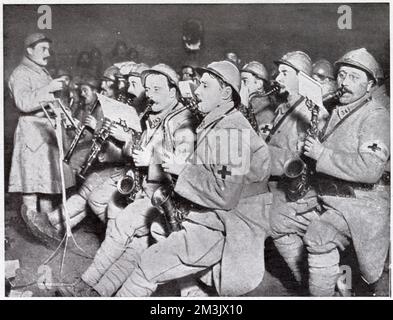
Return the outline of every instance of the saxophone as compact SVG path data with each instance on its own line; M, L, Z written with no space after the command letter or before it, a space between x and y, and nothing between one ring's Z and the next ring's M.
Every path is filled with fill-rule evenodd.
M301 156L288 160L284 165L284 175L285 191L287 199L292 202L296 201L304 197L311 188L311 181L315 171L315 161L304 156L304 149L300 155ZM317 138L319 134L318 125L319 106L307 99L306 104L310 111L311 109L311 121L309 129L307 131L305 140L309 137ZM343 89L339 87L339 89L331 93L326 94L323 98L323 102L330 101L333 99L338 99L343 93Z
M127 202L130 203L134 201L137 193L142 189L143 175L141 171L134 166L127 171L124 176L119 179L117 183L117 188L118 192L122 195L127 196ZM141 150L141 133L135 133L135 140L131 150Z
M238 107L237 106L238 109L248 121L255 132L259 133L259 127L256 118L255 113L251 105L245 106L244 104L240 103ZM273 81L270 90L260 95L257 96L262 97L267 97L275 94L279 92L281 88L281 85L277 82Z
M181 223L188 214L190 209L190 204L187 200L183 199L176 195L173 189L173 185L162 185L155 190L151 198L151 202L153 206L157 208L164 216L168 226L169 233L179 231L182 229Z
M128 170L123 177L120 178L117 183L117 188L118 192L122 195L127 196L127 201L130 203L134 201L136 195L142 188L143 178L143 174L141 170L134 166ZM135 137L131 153L135 150L142 150L141 146L142 140L142 133L133 132ZM153 101L149 100L145 110L142 114L140 118L143 119L147 113L149 113L153 104Z

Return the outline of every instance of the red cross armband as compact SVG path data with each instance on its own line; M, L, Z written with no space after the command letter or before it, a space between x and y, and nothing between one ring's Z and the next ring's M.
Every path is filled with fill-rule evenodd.
M380 141L375 140L371 141L368 141L363 143L360 148L360 152L363 153L369 153L374 155L382 161L385 162L388 160L389 156L389 150L385 143L384 143Z

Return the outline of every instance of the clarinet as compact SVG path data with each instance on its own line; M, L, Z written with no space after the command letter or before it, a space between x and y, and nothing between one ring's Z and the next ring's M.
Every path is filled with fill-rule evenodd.
M94 135L91 148L88 157L82 167L80 172L78 174L79 177L84 180L86 176L86 174L95 161L98 155L101 151L106 141L109 137L110 136L110 132L109 131L112 124L112 122L110 121L104 121L103 125L102 126L98 132Z
M88 126L84 125L81 125L77 130L76 134L63 160L66 164L69 164L69 162L75 150L75 149L83 135ZM90 115L92 115L98 105L98 99L97 99L94 104L89 114Z

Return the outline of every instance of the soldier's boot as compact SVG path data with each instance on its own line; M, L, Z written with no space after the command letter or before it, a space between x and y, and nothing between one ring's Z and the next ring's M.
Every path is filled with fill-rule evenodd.
M79 194L74 194L66 201L66 205L69 217L70 217L70 225L71 229L80 223L86 216L86 199ZM47 213L49 221L54 228L59 232L64 233L66 228L66 220L62 206L61 206L50 212Z
M195 278L192 276L190 276L176 280L180 289L180 293L181 297L208 297L209 293L205 291Z
M317 254L313 253L309 253L308 257L309 271L309 291L312 296L333 296L335 293L335 288L338 278L340 274L339 265L339 253L337 249L335 249L327 253L321 253Z
M126 249L126 247L118 243L108 236L105 239L98 250L91 265L88 268L83 274L81 278L86 283L92 287L96 286L102 277L107 271L122 255Z
M26 205L22 205L21 214L23 219L31 233L40 241L48 247L52 248L58 245L62 238L61 234L51 225L47 216L45 213L40 213L36 211L29 209Z
M138 265L129 278L125 282L116 294L116 297L147 297L152 295L157 288L157 283L148 280L139 266Z
M81 279L77 279L75 283L74 283L69 286L64 286L60 287L57 289L57 293L61 296L66 297L100 297L99 293L97 292L90 286Z
M292 284L291 288L297 291L301 295L305 294L306 286L306 268L305 264L306 260L305 251L304 245L302 239L298 235L294 234L290 234L279 238L274 239L274 243L279 253L286 263L291 272L293 279L288 279L288 284ZM292 281L295 280L295 283Z
M134 238L132 242L132 247L128 247L123 253L120 258L113 263L112 265L105 273L94 288L101 296L108 297L112 296L123 284L132 273L138 264L139 258L141 254L148 246L148 237L142 237L140 238Z

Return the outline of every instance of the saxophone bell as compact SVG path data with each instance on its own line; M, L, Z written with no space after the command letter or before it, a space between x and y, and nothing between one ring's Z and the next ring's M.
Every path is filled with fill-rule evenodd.
M128 195L132 193L136 186L136 182L135 175L133 171L134 170L128 170L124 176L117 182L117 189L120 194L124 195Z
M178 231L182 229L181 222L181 218L182 212L178 210L175 202L173 198L173 192L171 188L167 186L159 186L154 192L151 198L151 202L153 206L157 208L165 217L166 221L167 221L170 232Z

